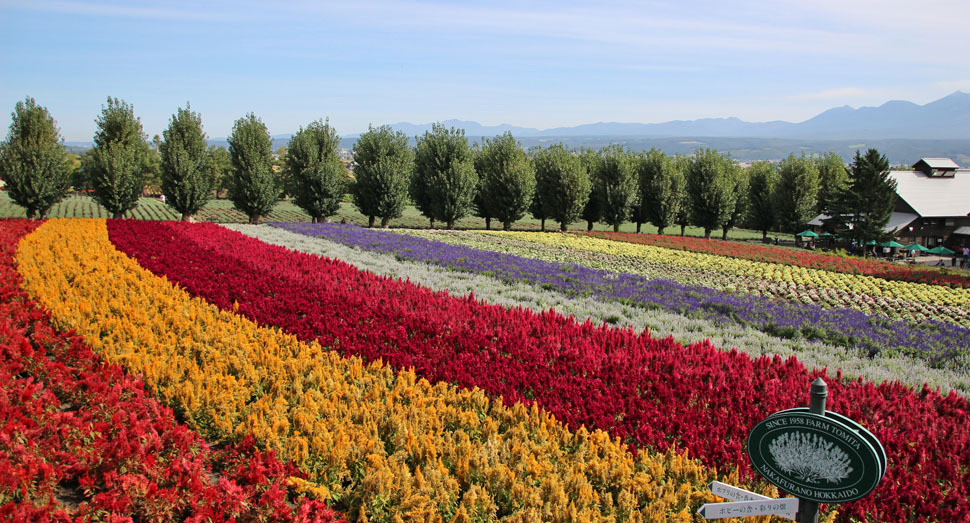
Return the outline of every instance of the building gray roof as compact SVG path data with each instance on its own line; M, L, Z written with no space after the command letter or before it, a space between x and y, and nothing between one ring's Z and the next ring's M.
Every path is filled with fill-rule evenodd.
M919 171L890 171L888 176L897 181L897 195L903 200L916 212L923 217L939 217L962 216L970 215L970 169L958 169L953 177L931 177Z
M919 217L916 214L893 212L887 224L882 228L886 232L891 232L895 230L900 229L908 225ZM824 220L830 219L830 215L822 214L816 217L812 220L808 222L808 225L817 226L822 226Z
M930 168L937 169L957 169L960 167L954 162L948 158L923 158L919 161L926 163Z

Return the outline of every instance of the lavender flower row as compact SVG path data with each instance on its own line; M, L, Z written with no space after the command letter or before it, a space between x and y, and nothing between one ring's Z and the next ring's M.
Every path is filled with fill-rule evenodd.
M965 366L969 329L942 322L930 321L915 325L845 309L829 310L817 306L772 300L757 296L735 294L663 279L652 279L629 273L615 273L567 263L556 263L482 250L404 235L350 225L295 223L274 223L277 227L367 250L391 254L399 258L437 265L445 268L488 275L509 282L524 282L571 296L589 296L601 301L617 301L647 308L658 308L705 320L750 326L774 336L815 340L854 349L862 349L872 356L884 351L889 354L901 353L925 359L934 367Z

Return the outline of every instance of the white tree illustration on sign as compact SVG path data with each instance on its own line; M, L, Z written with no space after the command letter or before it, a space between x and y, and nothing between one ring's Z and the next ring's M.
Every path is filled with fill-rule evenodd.
M835 483L847 478L853 469L850 465L851 461L848 455L832 442L815 434L810 434L796 431L784 433L773 440L769 445L769 451L779 469L809 483L815 484L822 480Z

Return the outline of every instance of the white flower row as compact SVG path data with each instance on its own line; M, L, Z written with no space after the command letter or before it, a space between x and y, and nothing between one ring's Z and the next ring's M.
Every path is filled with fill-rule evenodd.
M652 336L662 338L670 336L685 345L708 340L723 350L734 348L755 357L762 355L796 356L806 367L829 368L832 375L840 367L844 376L851 378L859 377L876 382L896 380L918 389L925 383L946 393L951 389L970 397L970 379L962 373L930 368L920 360L904 357L877 357L871 360L855 351L815 342L777 338L756 330L735 325L723 325L705 320L691 318L661 310L647 310L614 302L604 302L589 298L571 298L559 293L520 283L510 285L486 276L446 270L441 267L396 259L393 255L364 251L327 240L302 235L265 225L227 224L225 226L265 242L295 250L342 260L364 270L380 275L395 277L438 291L445 290L456 296L472 293L483 301L508 307L521 307L537 311L552 309L580 321L589 320L597 324L607 323L620 327L632 326L636 330L648 329Z

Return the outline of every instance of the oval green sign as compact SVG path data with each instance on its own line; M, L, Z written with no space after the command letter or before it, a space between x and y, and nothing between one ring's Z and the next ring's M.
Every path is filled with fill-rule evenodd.
M757 424L749 435L748 454L754 468L770 482L782 490L803 499L825 503L843 503L863 498L875 489L884 474L880 457L870 443L852 428L837 420L811 413L787 411L774 414Z
M880 481L885 475L888 461L886 453L880 441L869 431L859 423L845 416L832 411L826 410L824 413L824 417L840 422L854 431L871 445L876 452L877 458L879 459ZM810 413L810 410L806 407L799 407L777 412L770 416L776 416L794 412Z

